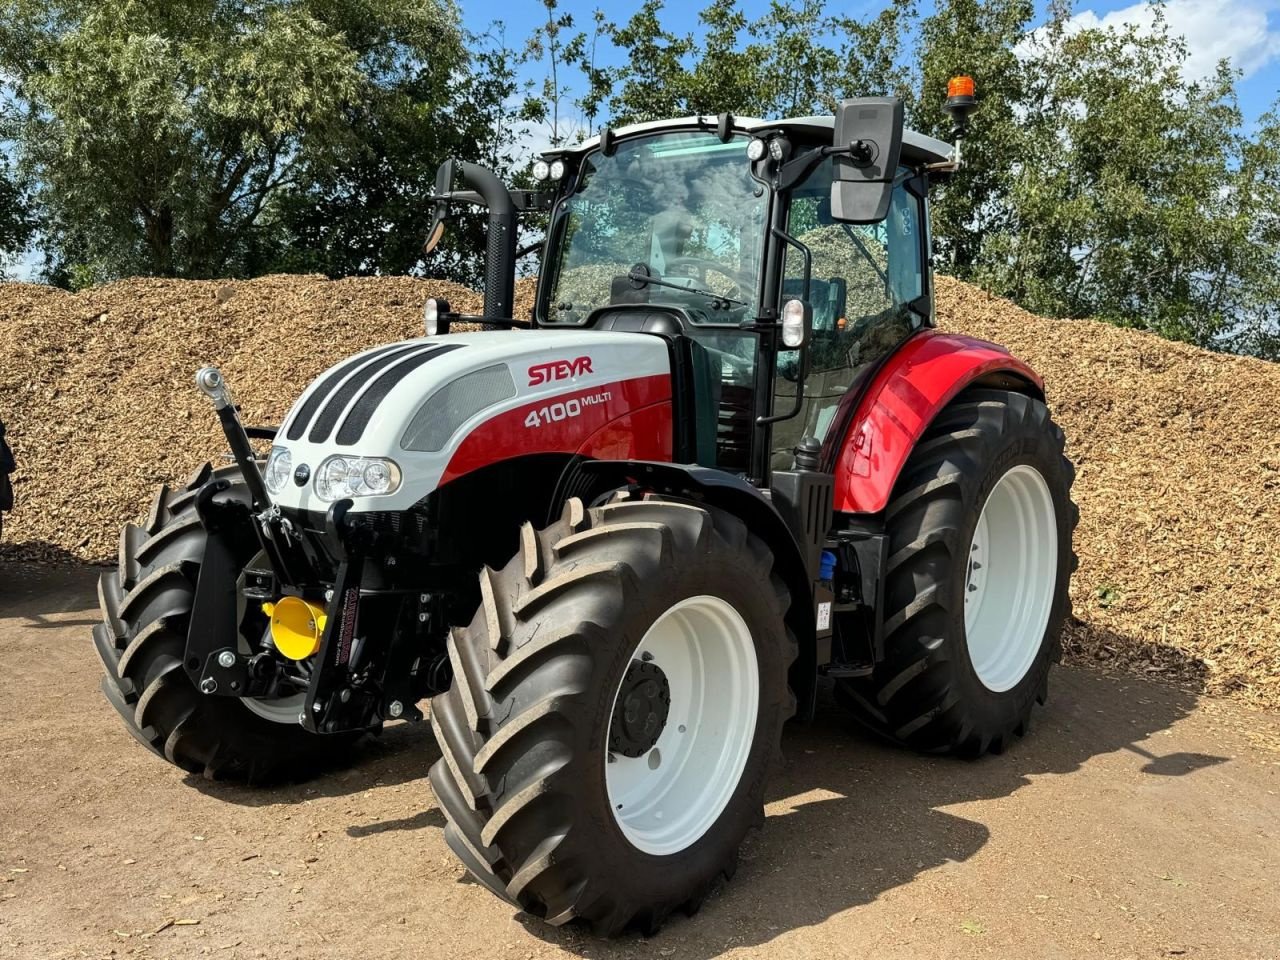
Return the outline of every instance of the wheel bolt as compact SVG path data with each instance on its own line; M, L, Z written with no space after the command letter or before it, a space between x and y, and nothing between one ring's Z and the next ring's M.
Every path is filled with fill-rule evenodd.
M388 708L388 712L391 717L396 718L400 717L403 712L403 706L401 702L397 700L390 703Z

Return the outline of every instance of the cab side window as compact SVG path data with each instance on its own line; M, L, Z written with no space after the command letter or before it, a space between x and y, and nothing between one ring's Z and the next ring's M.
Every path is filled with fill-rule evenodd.
M847 224L832 219L830 201L832 166L828 160L793 194L788 231L811 250L812 258L810 297L814 312L814 333L801 411L796 417L775 424L772 444L774 469L790 468L793 448L805 435L824 440L840 402L860 375L924 323L907 305L923 295L922 201L903 185L909 171L901 171L885 220L874 224ZM774 412L789 411L794 405L799 356L795 351L779 353ZM782 299L803 295L804 261L798 250L787 250Z

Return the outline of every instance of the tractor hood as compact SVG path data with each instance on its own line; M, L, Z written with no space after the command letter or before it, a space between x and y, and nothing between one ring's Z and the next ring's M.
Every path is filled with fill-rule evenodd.
M379 346L343 361L317 378L298 399L279 431L265 472L273 501L282 508L324 512L336 500L351 498L354 511L401 511L413 506L436 488L477 468L532 453L593 453L592 441L607 425L640 409L665 411L665 438L639 431L631 449L653 460L670 458L670 364L665 341L648 334L541 330L488 332L429 337ZM649 433L662 433L663 416L642 416ZM368 495L379 486L392 488L388 494Z

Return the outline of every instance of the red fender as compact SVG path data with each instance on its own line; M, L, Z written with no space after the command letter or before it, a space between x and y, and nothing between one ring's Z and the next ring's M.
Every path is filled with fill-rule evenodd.
M837 457L835 469L835 510L843 512L877 513L886 507L898 476L915 445L934 418L964 388L989 375L1002 373L1014 376L1043 397L1043 380L1032 368L999 346L969 337L926 330L911 338L879 369L857 405Z

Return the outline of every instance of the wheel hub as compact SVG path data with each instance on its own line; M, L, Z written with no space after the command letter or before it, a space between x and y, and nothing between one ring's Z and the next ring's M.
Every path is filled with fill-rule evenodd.
M661 668L655 662L636 659L631 662L623 678L616 701L610 729L609 745L611 752L630 758L640 757L653 748L666 726L671 702L670 683Z

